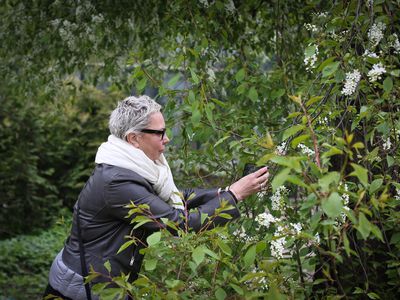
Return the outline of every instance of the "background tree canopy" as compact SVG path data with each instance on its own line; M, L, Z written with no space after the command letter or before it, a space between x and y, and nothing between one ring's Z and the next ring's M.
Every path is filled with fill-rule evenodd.
M283 294L292 298L335 295L389 299L398 293L400 241L399 222L399 140L400 130L399 107L400 4L398 0L352 1L206 1L61 1L3 1L0 7L1 62L0 157L1 236L5 238L47 226L63 205L71 208L85 180L90 174L96 149L107 136L107 117L115 102L130 94L150 94L163 104L170 136L174 137L167 154L179 186L228 184L240 175L245 162L268 164L272 171L271 190L242 204L245 213L238 226L254 239L243 243L236 254L227 250L223 253L245 258L237 270L227 264L225 271L232 275L223 277L201 272L201 260L194 258L197 268L188 269L189 278L206 278L212 287L183 288L180 284L165 285L170 293L182 290L223 299L224 295L237 294L250 295ZM26 218L32 219L33 226L27 229ZM218 266L224 260L210 256ZM313 270L311 278L307 278L306 267ZM261 289L265 277L270 288ZM276 264L266 264L272 256ZM235 286L226 287L227 281Z

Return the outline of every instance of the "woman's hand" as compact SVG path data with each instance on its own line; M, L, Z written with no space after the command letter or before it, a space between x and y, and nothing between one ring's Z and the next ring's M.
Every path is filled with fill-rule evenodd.
M255 172L243 177L234 183L228 189L233 192L237 199L240 201L244 200L247 197L251 195L264 189L269 177L268 167L263 167Z

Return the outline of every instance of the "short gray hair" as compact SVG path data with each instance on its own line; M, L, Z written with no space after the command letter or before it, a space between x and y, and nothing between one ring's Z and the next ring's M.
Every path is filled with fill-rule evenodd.
M131 96L126 98L118 103L117 107L113 110L110 116L109 123L109 129L111 134L116 136L124 140L128 134L132 132L136 132L146 128L148 125L151 114L161 111L161 105L148 96L143 95L138 97Z

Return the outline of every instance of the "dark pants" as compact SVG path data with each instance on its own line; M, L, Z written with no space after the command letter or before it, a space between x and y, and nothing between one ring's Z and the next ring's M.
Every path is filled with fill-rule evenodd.
M52 285L48 284L44 293L43 298L44 300L47 295L51 295L56 296L59 300L59 298L67 300L74 300L67 297L66 297L52 287L50 286ZM56 297L50 297L47 299L53 299Z

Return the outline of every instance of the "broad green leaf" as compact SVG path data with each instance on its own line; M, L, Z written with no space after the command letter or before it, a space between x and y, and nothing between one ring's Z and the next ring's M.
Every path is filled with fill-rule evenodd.
M188 98L190 103L192 104L196 99L196 98L194 93L191 89L188 94Z
M285 94L285 90L283 89L279 89L277 90L273 90L271 93L271 99L275 99L280 97L284 95Z
M198 246L193 250L192 255L193 260L196 264L197 266L201 264L203 261L205 257L205 255L204 248L202 246Z
M256 255L256 245L252 245L247 251L243 258L244 264L247 267L251 266L254 262Z
M258 99L258 93L255 87L251 87L248 93L248 97L253 101L251 102L256 102Z
M353 172L348 175L351 176L356 176L362 184L366 187L368 184L368 170L363 167L354 163L351 163L351 167L352 166L354 170Z
M382 185L383 181L383 179L379 178L380 179L376 179L373 181L372 182L369 188L369 192L370 194L374 194Z
M299 157L291 157L285 156L287 157L279 156L275 156L271 158L271 161L278 164L282 166L285 166L295 170L297 172L301 172L301 169L300 160L303 158Z
M343 235L343 242L344 248L348 257L350 257L350 251L351 253L350 245L347 235L347 234L344 230L342 237Z
M194 127L197 127L200 123L202 115L201 115L200 111L196 109L197 110L192 111L191 121Z
M322 96L315 96L311 98L306 102L306 106L309 106L316 102L317 102L325 97Z
M371 233L376 237L382 242L384 242L383 236L380 228L377 226L373 224L371 224Z
M217 239L216 241L218 246L226 255L231 256L232 252L231 248L223 241L221 239Z
M155 269L157 265L157 259L148 259L150 260L145 260L144 266L146 271L151 271Z
M386 78L383 82L383 87L385 92L389 93L392 90L393 86L393 82L391 77L386 77Z
M227 295L225 291L220 287L218 287L215 292L216 299L220 300L224 300L225 299Z
M371 231L371 225L372 225L368 220L364 214L365 213L360 212L359 215L359 223L357 227L356 227L358 231L359 231L363 238L363 239L367 239Z
M338 216L339 216L342 211L343 206L341 197L340 196L337 192L333 192L327 199L323 199L321 205L323 210L329 217L334 218Z
M335 171L334 172L330 172L319 179L318 182L322 189L322 191L328 191L331 184L333 184L336 186L338 185L340 178L340 173L339 173Z
M203 246L204 250L203 250L206 255L207 253L210 257L214 257L213 258L218 260L219 259L220 259L219 255L213 251L209 249L205 246Z
M136 89L141 92L146 87L147 83L147 79L148 78L144 77L136 84Z
M229 285L234 289L236 293L240 295L244 295L244 293L243 289L239 286L235 284L231 283Z
M310 135L308 134L304 134L302 135L301 135L297 137L292 140L291 145L292 148L296 148L299 144L310 139Z
M151 246L155 245L156 244L160 241L161 237L161 233L162 232L158 231L153 233L149 236L148 236L146 240L148 245Z
M214 144L214 148L221 144L222 143L227 139L230 138L230 135L228 135L220 139Z
M287 179L288 176L291 170L289 169L291 168L286 168L284 169L276 175L274 177L271 183L272 188L274 192L281 186L282 186Z
M333 62L324 67L324 69L322 71L322 75L323 77L327 77L331 75L336 72L340 64L340 62Z
M393 157L388 155L386 158L388 165L388 167L391 167L395 162L394 158Z
M294 135L298 132L304 129L305 129L305 125L299 124L300 125L296 125L292 126L284 131L283 136L282 134L282 139L283 141L290 137Z
M235 80L239 83L239 82L243 81L243 80L245 76L245 71L243 68L241 69L237 72L235 76Z

